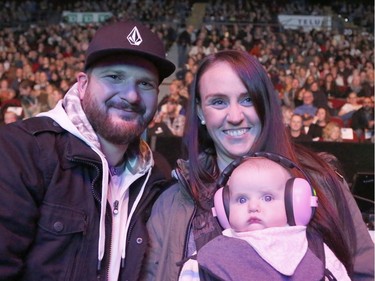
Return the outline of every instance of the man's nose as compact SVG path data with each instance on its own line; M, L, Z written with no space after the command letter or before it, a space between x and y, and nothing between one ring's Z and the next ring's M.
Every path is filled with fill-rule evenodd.
M120 89L119 92L121 98L124 99L130 103L135 103L139 101L139 95L137 86L133 83L128 83Z

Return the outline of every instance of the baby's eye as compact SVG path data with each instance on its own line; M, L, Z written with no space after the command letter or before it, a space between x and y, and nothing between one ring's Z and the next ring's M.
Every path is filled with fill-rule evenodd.
M269 202L273 200L273 197L270 195L265 195L263 198L264 201Z
M248 200L244 197L239 197L238 200L239 203L242 204L246 203L247 201Z

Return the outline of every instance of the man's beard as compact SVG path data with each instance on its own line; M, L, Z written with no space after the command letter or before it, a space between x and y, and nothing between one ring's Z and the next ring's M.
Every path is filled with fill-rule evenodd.
M109 106L112 106L107 102L105 105L99 106L93 97L91 92L87 91L82 101L82 106L88 120L96 133L111 143L119 145L128 144L133 142L138 139L146 127L150 120L145 120L139 109L137 118L127 119L123 118L123 122L119 121L117 117L115 122L108 112Z

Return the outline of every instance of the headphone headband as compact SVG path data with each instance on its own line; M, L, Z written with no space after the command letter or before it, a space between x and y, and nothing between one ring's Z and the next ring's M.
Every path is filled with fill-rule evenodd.
M302 174L307 181L311 184L309 177L298 165L288 158L285 157L279 154L267 152L256 152L249 154L242 156L241 156L234 160L222 171L217 182L217 186L218 188L223 187L225 186L228 180L234 169L247 159L253 157L263 157L268 159L274 162L278 163L286 168L291 169L295 168L302 173Z

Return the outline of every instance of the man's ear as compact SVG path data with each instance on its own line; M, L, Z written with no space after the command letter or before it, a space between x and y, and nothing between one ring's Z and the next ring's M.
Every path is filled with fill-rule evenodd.
M81 100L82 100L85 94L88 83L88 78L87 74L83 72L79 72L77 75L77 80L79 96Z
M206 124L205 123L205 120L202 109L200 104L198 104L196 105L197 109L197 113L198 117L200 120L202 125Z

